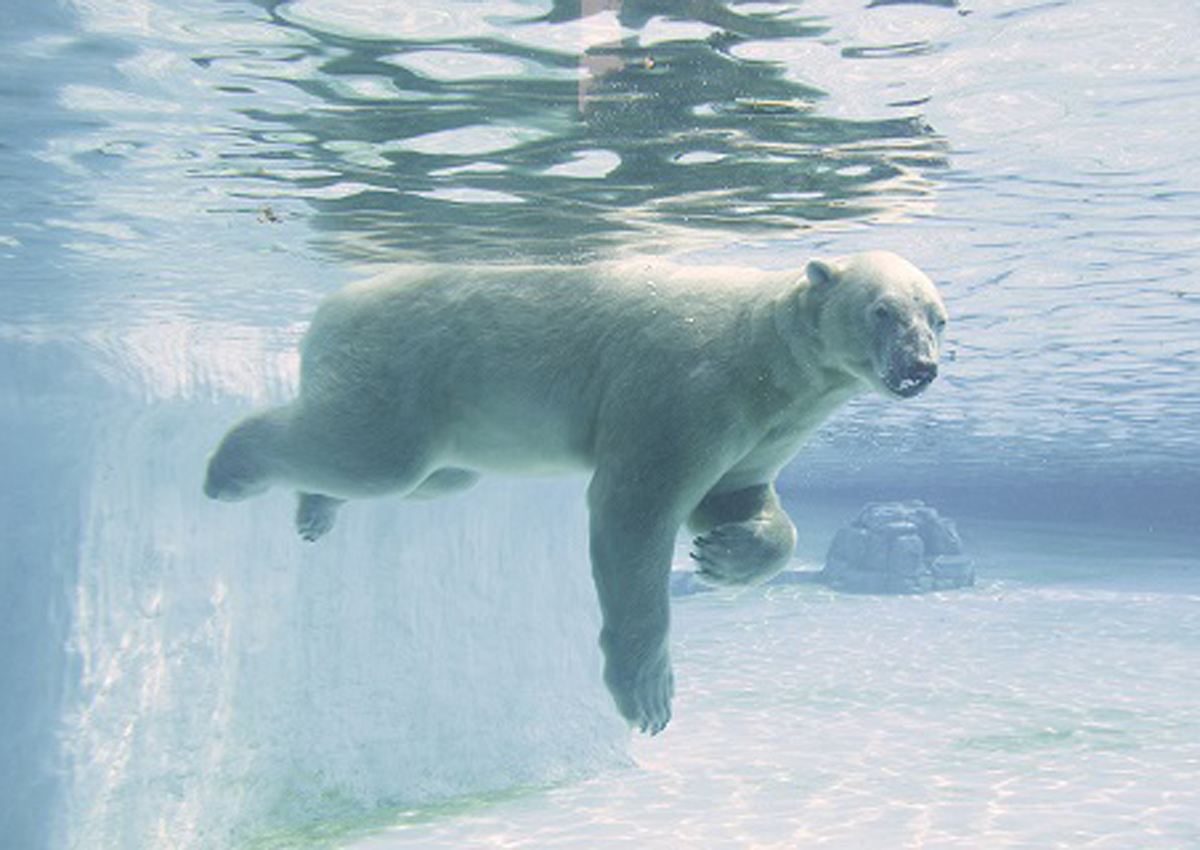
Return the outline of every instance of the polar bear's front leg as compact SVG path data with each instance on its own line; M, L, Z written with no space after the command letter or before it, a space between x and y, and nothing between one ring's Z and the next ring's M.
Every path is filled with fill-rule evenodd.
M781 570L792 557L796 543L796 528L781 507L773 486L768 483L730 492L709 493L689 518L689 526L700 534L694 539L692 557L697 563L699 577L711 583L722 585L748 585L767 579Z
M674 686L668 647L669 613L669 578L674 539L679 523L653 499L631 487L613 485L608 477L598 472L589 489L591 563L603 618L600 642L605 658L605 682L621 714L643 733L657 734L669 723Z

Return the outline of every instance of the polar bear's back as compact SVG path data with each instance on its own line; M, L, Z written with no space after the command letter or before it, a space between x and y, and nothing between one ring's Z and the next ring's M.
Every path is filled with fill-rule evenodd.
M540 373L563 369L565 360L582 360L594 367L605 359L607 349L644 369L637 356L719 344L744 308L755 298L782 285L779 274L682 267L659 262L639 261L585 266L426 266L402 267L352 285L328 298L318 311L303 344L303 381L310 381L331 370L341 374L375 369L374 378L400 378L396 363L423 364L438 370L474 369L490 373L489 362L511 377L526 366Z
M628 434L658 416L682 416L685 405L702 400L696 381L681 381L701 362L740 362L723 351L743 338L734 329L747 306L780 284L775 276L739 278L720 270L687 269L656 263L639 262L578 267L404 267L351 286L326 300L318 312L302 347L301 406L336 410L364 421L404 423L405 435L420 427L435 433L448 463L479 469L554 469L591 463L597 429ZM710 410L718 393L731 404L733 394L712 386L704 403Z

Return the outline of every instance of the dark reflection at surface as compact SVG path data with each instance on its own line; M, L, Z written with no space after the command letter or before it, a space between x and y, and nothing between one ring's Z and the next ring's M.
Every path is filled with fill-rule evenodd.
M962 9L961 5L958 0L870 0L866 8L875 8L887 6L920 5L953 9L958 9L960 14L969 14L968 10Z
M793 9L713 2L583 0L556 3L549 11L455 31L440 25L423 34L418 15L409 34L403 25L347 34L291 4L263 3L275 23L296 36L292 56L271 59L306 68L288 81L307 97L303 110L286 100L247 107L252 141L288 133L290 150L253 145L233 159L248 172L283 155L301 161L302 172L264 175L286 196L290 184L304 190L330 248L343 258L384 260L399 256L442 259L546 256L583 259L618 242L661 241L716 228L776 232L833 220L870 218L902 213L930 192L925 173L943 164L943 146L933 131L911 109L871 120L846 120L821 111L826 95L774 61L738 58L739 45L812 41L826 32L819 21ZM222 57L196 57L220 71Z

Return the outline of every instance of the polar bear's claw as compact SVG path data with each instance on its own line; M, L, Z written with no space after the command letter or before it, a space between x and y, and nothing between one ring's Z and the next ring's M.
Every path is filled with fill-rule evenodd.
M721 585L747 585L766 579L778 572L790 554L790 546L785 550L775 538L763 533L763 524L755 521L724 524L693 540L694 550L689 554L698 566L697 575L709 583Z
M671 718L671 702L674 692L673 674L668 661L653 665L631 681L615 681L609 678L609 686L622 716L642 734L657 735L667 726Z

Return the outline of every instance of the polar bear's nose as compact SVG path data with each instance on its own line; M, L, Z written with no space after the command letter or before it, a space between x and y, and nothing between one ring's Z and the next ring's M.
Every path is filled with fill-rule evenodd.
M920 361L914 365L908 377L924 386L929 384L937 377L938 371L938 366L936 362L930 361Z
M901 374L897 376L898 379L889 383L892 390L901 397L908 398L916 395L923 391L936 377L938 373L938 367L936 362L927 360L918 360L913 363Z

